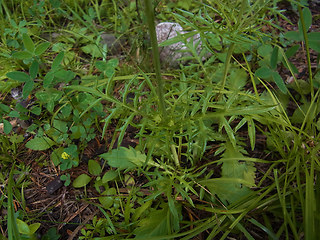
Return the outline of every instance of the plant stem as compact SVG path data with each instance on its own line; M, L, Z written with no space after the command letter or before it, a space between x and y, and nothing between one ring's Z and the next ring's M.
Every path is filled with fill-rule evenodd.
M225 86L228 73L230 67L230 63L233 52L235 47L235 43L231 43L231 44L228 50L225 62L225 66L224 70L223 79L222 83L221 90L223 90Z
M145 12L147 19L149 31L151 42L153 57L153 61L156 75L156 79L158 87L157 86L157 91L159 102L159 107L162 115L162 119L166 119L166 114L164 96L164 92L163 81L161 76L160 63L160 59L158 46L155 28L154 17L153 1L151 0L144 0L145 6Z

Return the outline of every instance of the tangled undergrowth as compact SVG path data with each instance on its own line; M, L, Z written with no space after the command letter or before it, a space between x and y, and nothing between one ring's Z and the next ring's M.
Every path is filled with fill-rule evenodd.
M319 239L319 209L319 129L319 88L320 84L319 61L320 43L318 1L308 1L235 0L216 3L209 1L134 1L65 0L25 1L1 1L0 102L0 192L0 239L9 239L228 239ZM155 28L157 22L175 22L185 30L158 45ZM178 43L183 47L176 50L181 58L166 56L178 68L167 68L159 58L161 50Z

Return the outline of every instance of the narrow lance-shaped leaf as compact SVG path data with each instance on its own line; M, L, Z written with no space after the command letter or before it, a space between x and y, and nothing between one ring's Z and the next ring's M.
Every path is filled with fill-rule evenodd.
M270 65L273 70L275 70L277 66L278 56L279 48L276 46L275 46L272 53L270 61Z
M274 80L276 84L283 93L287 93L287 88L283 80L280 75L276 72L273 72L272 74L273 80Z
M60 65L64 57L64 53L63 51L59 53L54 60L51 67L52 70L56 70Z
M252 118L248 116L247 118L246 116L248 127L248 132L250 141L251 149L254 150L255 146L255 138L256 138L255 134L256 130L255 131L255 126L254 122Z
M29 69L29 73L31 78L34 79L37 77L39 69L39 64L37 60L34 60L31 65Z
M34 82L31 80L30 80L26 82L23 88L22 95L23 99L29 98L28 97L31 93L32 89L33 91Z

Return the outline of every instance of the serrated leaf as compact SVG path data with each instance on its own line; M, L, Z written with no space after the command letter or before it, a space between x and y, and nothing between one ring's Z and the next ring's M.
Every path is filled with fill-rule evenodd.
M73 182L73 187L78 188L84 187L85 186L91 181L91 177L89 177L89 176L85 174L82 174L78 176Z
M200 184L206 185L212 194L217 194L222 201L226 204L236 202L236 201L250 193L251 191L248 187L254 186L255 180L255 169L252 163L241 162L237 159L243 159L245 158L241 152L237 149L228 141L225 146L225 151L222 158L222 167L221 178L217 178L200 181Z
M99 156L106 160L108 164L112 167L119 168L120 170L125 169L132 169L136 167L141 167L146 160L146 155L132 148L129 149L124 147L120 147L120 148L112 150L111 152L105 153Z
M170 233L171 229L170 228L171 224L172 224L169 217L168 216L170 213L168 208L164 208L160 210L155 210L150 213L148 217L142 219L139 223L139 227L136 228L133 233L136 235L135 239L148 239L152 237L160 236L164 236Z
M101 174L102 170L102 169L99 163L94 160L89 160L88 165L88 169L89 173L95 176L99 176Z
M30 140L26 143L26 147L33 150L37 150L39 151L48 149L56 143L49 138L44 136L42 137L35 137L35 138Z
M274 72L272 72L272 77L274 81L278 87L281 91L281 92L285 94L286 92L287 94L287 88L282 78L279 74L280 73Z
M42 54L49 48L50 44L49 42L44 42L42 43L37 46L36 47L34 52L36 56L40 56Z
M10 72L6 74L7 76L7 77L20 82L26 82L31 80L30 76L27 74L23 72L17 71L12 71L14 72Z
M28 34L24 33L22 37L23 38L23 42L24 46L28 52L29 51L31 53L33 53L35 48L34 44L32 40Z

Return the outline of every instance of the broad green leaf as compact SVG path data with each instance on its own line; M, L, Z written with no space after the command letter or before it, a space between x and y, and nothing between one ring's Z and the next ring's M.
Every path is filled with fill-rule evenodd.
M41 107L34 106L31 108L31 112L36 115L39 116L40 115L42 110Z
M108 67L114 68L118 66L119 62L120 61L116 58L112 59L110 59L107 63Z
M102 193L102 195L106 195L108 196L103 196L99 197L99 199L100 203L104 206L103 207L107 209L111 207L114 203L114 197L117 193L116 189L114 188L110 188L108 189Z
M54 77L61 79L60 81L63 82L67 83L71 81L73 78L74 80L74 78L76 74L73 72L69 70L66 70L62 69L54 73Z
M138 220L143 213L149 208L150 208L152 204L152 200L150 200L146 202L140 207L136 208L136 209L133 215L133 221L134 221Z
M251 191L248 187L255 186L255 169L250 162L240 162L236 159L244 159L244 155L229 142L226 142L225 151L222 158L222 167L221 178L217 178L200 181L200 184L206 185L212 194L217 194L222 201L226 204L236 202L236 201L250 193Z
M306 8L303 9L302 12L304 23L304 25L306 30L307 33L312 23L312 15L310 9L306 7ZM302 26L301 17L298 23L299 32L302 36L303 34L303 30Z
M94 160L89 160L88 165L88 169L89 173L95 176L99 176L101 174L102 170L102 169L99 163Z
M59 53L55 58L52 64L51 69L53 70L57 70L55 69L59 68L60 65L64 57L64 51L63 51Z
M10 122L5 119L3 119L4 129L3 129L5 134L9 134L11 131L13 127L12 126Z
M272 77L274 81L278 87L281 91L281 92L285 94L286 92L287 94L287 88L282 78L279 74L280 73L274 72L272 72Z
M84 187L85 186L91 181L91 177L89 177L89 176L85 174L82 174L78 176L73 182L73 187L78 188Z
M98 198L99 200L99 201L105 209L109 209L113 204L114 200L113 202L113 197L106 196L102 196Z
M35 94L37 98L41 103L45 103L57 101L63 96L63 92L53 88L49 88L49 89L42 91L40 91Z
M299 32L293 31L289 31L284 34L285 38L287 38L289 40L298 41L302 41L303 39L303 34L302 36Z
M9 117L13 117L18 118L20 117L20 113L18 111L15 110L11 111L8 115Z
M31 234L31 232L29 228L28 224L23 221L19 219L16 219L16 222L18 227L19 233L29 235Z
M308 38L310 47L311 48L317 52L320 53L320 32L312 32L308 34Z
M270 78L272 75L272 70L267 67L262 67L258 69L257 69L255 73L256 76L260 78L265 79Z
M10 72L6 74L7 76L7 77L20 82L27 82L31 80L30 76L27 74L23 72L17 71L12 71L14 72Z
M103 183L106 183L115 179L118 175L119 174L115 171L111 170L107 172L106 172L103 177L102 180Z
M146 160L146 155L132 148L129 149L124 147L120 147L120 148L112 150L111 152L105 153L99 156L106 160L111 167L119 168L120 170L125 169L132 169L136 167L141 167Z
M33 150L37 150L39 151L48 149L56 143L49 138L44 136L42 137L35 137L35 138L30 140L26 143L26 147Z
M160 236L164 236L170 233L171 232L172 220L171 222L170 212L168 208L164 208L160 210L155 210L150 213L148 217L142 219L139 223L137 229L136 227L133 233L136 235L135 239L148 239L154 237Z
M29 51L31 53L33 53L35 48L34 44L32 40L28 34L24 33L22 37L23 37L23 42L24 46L28 52Z
M271 56L273 49L271 45L263 45L259 47L257 51L259 55L265 58Z
M24 84L24 85L22 93L23 100L24 99L28 98L28 97L31 93L32 89L33 90L34 83L32 80L28 81Z
M40 223L34 223L30 225L29 224L30 234L33 234L38 230L41 225Z
M96 44L88 44L88 45L81 47L81 49L84 53L89 54L94 58L98 58L103 57L102 53L99 48Z
M34 52L36 56L40 56L41 55L49 48L50 44L49 42L44 42L40 44L36 47Z
M1 110L6 113L8 114L9 113L11 109L10 106L0 103L0 110Z
M107 68L107 63L104 61L98 61L95 63L95 67L102 72L106 70Z
M31 78L34 79L37 77L39 70L39 64L37 60L34 60L31 65L29 69L29 73Z
M33 56L32 54L26 51L19 51L21 52L16 52L12 54L13 57L21 60L24 60L32 58Z

